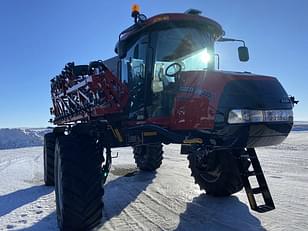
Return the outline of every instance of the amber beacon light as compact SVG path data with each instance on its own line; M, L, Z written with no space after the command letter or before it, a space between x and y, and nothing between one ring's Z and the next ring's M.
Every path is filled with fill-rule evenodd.
M139 13L140 11L140 6L137 4L132 5L132 9L131 7L132 13Z
M137 22L137 20L140 13L140 6L136 4L134 4L131 9L132 11L131 16L134 18L135 22L136 24Z

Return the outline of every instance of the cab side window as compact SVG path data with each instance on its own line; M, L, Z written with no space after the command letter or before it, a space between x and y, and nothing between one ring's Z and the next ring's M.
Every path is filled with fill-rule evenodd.
M123 82L128 84L129 92L131 103L131 110L132 112L136 111L144 106L145 91L145 87L146 75L145 77L146 69L146 55L148 43L148 36L143 36L135 42L127 52L126 57L122 61L122 66L121 68L122 72L121 74Z

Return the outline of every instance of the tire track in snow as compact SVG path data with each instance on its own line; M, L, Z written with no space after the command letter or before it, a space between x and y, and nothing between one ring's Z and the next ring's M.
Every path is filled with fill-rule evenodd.
M7 161L1 162L0 165L0 172L1 172L11 165L11 160L9 160Z
M111 226L116 228L123 227L125 231L128 227L124 228L122 223L125 223L134 230L164 230L164 227L160 224L164 218L161 214L157 214L148 208L149 200L145 201L141 200L140 197L143 192L140 192L139 188L132 186L125 187L121 185L117 190L120 190L119 195L125 195L127 201L131 201L127 207L123 208L121 212L115 218L107 217L107 219L111 219ZM119 198L118 205L120 204L124 205L122 204ZM127 181L126 184L130 184ZM130 222L134 220L134 223ZM119 206L121 209L121 205ZM108 212L107 215L108 217Z

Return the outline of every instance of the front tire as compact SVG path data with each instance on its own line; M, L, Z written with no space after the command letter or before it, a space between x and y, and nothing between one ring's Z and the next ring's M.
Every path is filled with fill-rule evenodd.
M204 154L202 151L190 153L188 156L189 166L191 170L191 174L195 179L195 183L198 184L201 190L205 190L208 195L216 196L218 197L229 196L243 189L243 185L240 172L237 161L232 152L232 150L215 150Z
M44 139L44 181L46 186L53 186L55 185L54 180L54 163L55 151L55 147L56 135L53 132L45 134Z
M137 166L140 170L147 171L154 171L160 167L162 163L163 155L162 145L160 144L150 144L146 145L139 145L134 147L134 156L135 162Z
M104 157L97 152L95 140L92 137L84 135L76 135L72 133L66 136L61 136L57 138L55 149L55 184L56 206L58 225L61 230L88 230L93 228L99 224L102 216L103 203L102 202L103 189L101 184L102 180L101 165Z

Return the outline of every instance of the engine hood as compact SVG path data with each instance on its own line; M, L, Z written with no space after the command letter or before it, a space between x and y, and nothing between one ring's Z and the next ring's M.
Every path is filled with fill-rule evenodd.
M217 135L221 139L224 146L254 147L277 144L283 141L290 131L292 127L292 122L259 123L238 125L228 124L228 116L230 111L236 109L261 110L279 110L292 109L292 104L289 99L287 94L277 79L273 77L246 73L215 71L195 71L191 72L182 72L178 77L178 90L176 95L172 114L171 125L174 130L196 130L207 132Z
M219 117L218 120L224 120L230 110L235 109L273 109L292 109L292 105L286 92L275 77L259 75L248 73L215 71L191 71L187 72L182 72L178 77L178 86L173 113L174 120L178 127L179 123L186 124L190 121L194 120L195 126L214 128L214 117Z

